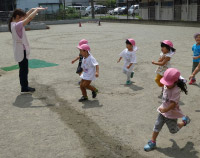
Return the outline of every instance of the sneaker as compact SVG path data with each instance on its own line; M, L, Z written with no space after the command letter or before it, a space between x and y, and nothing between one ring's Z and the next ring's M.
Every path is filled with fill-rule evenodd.
M149 141L148 142L144 147L145 152L146 151L150 151L156 148L156 143L153 143L151 140Z
M131 71L131 78L133 78L134 74L134 70L132 73Z
M21 94L26 94L35 92L35 88L28 87L27 89L23 89L21 90Z
M126 80L126 85L130 85L131 83L131 81L129 79L127 82Z
M98 89L95 90L97 91L92 91L92 98L96 98L98 91Z
M195 84L196 83L196 79L191 79L189 83L189 85Z
M79 102L87 101L88 99L88 97L86 97L82 96L79 100Z
M185 117L182 117L182 121L183 121L185 125L183 126L185 126L190 123L191 119L187 116L183 116Z

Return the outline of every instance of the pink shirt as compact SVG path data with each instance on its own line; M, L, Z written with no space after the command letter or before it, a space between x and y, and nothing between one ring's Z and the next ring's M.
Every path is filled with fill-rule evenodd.
M16 31L18 36L19 36L21 39L23 34L21 33L23 33L22 30L24 26L23 27L23 22L21 21L19 22L17 22L15 26ZM25 46L23 44L24 50L26 50Z
M180 108L179 107L180 93L181 91L179 87L177 86L173 87L175 88L169 89L165 86L164 87L163 95L162 99L162 103L161 105L157 110L157 111L167 118L173 119L182 118L184 115ZM170 105L171 101L175 102L176 104L175 108L170 110L169 111L165 113L161 113L159 110L160 107L166 108Z

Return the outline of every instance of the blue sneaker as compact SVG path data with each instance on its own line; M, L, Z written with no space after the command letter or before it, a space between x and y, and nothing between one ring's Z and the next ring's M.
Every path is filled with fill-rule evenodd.
M127 82L126 80L126 85L130 85L131 83L131 81L129 79Z
M156 143L153 143L151 140L149 141L148 142L144 147L145 152L146 151L150 151L156 148Z
M182 121L186 124L183 126L185 126L190 123L191 119L187 116L183 116L185 117L182 117Z

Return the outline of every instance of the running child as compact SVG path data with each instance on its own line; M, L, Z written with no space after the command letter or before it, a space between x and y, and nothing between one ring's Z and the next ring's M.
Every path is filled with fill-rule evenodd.
M96 77L99 77L99 65L95 58L91 55L90 50L90 49L89 45L85 44L78 46L79 51L80 49L81 54L83 57L82 64L81 66L83 70L83 72L80 77L81 77L82 81L81 79L80 88L82 93L82 97L79 100L79 102L87 101L88 99L87 93L86 89L88 89L92 91L92 98L96 98L98 90L93 86L91 84L92 81L96 79Z
M118 61L116 62L119 63L123 57L124 60L123 73L127 75L126 85L130 85L131 83L131 78L133 78L134 73L133 69L136 63L136 55L137 47L135 45L135 40L131 39L127 39L125 43L126 43L126 49L125 49L120 53L120 57Z
M170 68L165 71L164 76L160 81L164 86L163 96L162 100L162 104L158 107L157 111L159 112L158 117L155 123L151 140L144 146L144 151L148 151L152 150L156 148L156 141L157 137L163 126L166 123L167 126L170 132L170 133L174 134L178 132L183 126L185 126L190 123L190 119L189 117L184 115L179 106L180 94L182 90L186 95L187 93L187 87L185 83L181 78L180 80L180 73L177 69L173 68ZM182 118L182 122L177 123L178 119L178 118Z
M26 34L24 26L26 26L37 14L40 11L46 10L48 8L36 7L38 8L33 8L26 13L22 10L20 9L16 9L13 13L9 21L8 27L10 32L12 33L13 45L15 61L18 62L19 66L19 76L21 88L21 93L30 93L35 91L35 88L32 88L28 86L28 61L30 53L30 48L28 40Z
M156 70L156 75L157 73L155 80L155 81L159 87L162 87L163 87L163 85L160 81L163 76L165 71L169 68L171 67L170 61L172 56L175 54L176 49L174 47L173 49L173 44L172 42L168 40L165 40L161 42L161 50L160 57L158 61L159 62L152 61L152 64L157 65L158 65L158 68ZM163 88L162 88L162 92L163 92Z
M78 59L79 61L79 63L77 68L76 73L79 74L80 77L83 70L81 67L83 56L82 56L80 51L78 58L77 56L74 60L73 59L71 63L74 64ZM80 46L84 44L88 44L88 41L86 39L82 39L79 43L79 47Z
M196 44L194 44L192 48L193 54L193 59L192 74L198 65L200 61L200 33L196 33L194 36L194 38L196 42ZM196 82L195 74L191 79L189 83L191 86L191 84L195 84Z

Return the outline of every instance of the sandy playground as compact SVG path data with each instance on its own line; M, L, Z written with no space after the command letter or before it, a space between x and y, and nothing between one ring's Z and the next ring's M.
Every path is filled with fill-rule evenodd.
M156 66L151 64L151 60L157 60L160 52L160 41L167 39L173 41L174 47L178 50L172 59L172 66L180 70L183 77L188 78L191 72L192 64L192 46L195 42L193 38L194 33L199 32L199 28L191 27L167 26L148 25L113 23L103 23L100 27L95 23L86 23L79 27L78 24L58 25L52 25L49 30L33 31L27 32L31 48L31 59L39 59L48 62L59 64L58 66L32 69L29 69L29 81L31 86L36 88L36 92L32 95L20 95L20 88L18 74L18 70L9 71L7 72L0 70L0 158L54 158L141 158L145 157L156 158L196 158L200 157L200 105L199 101L200 95L200 78L197 74L197 85L188 86L189 93L186 97L182 92L180 106L182 111L192 119L191 123L174 135L170 134L166 126L163 129L158 137L156 150L149 152L143 150L144 146L151 137L153 127L158 114L156 110L161 103L160 94L160 90L154 81ZM90 43L92 53L99 63L100 67L100 77L93 83L100 91L96 99L92 99L90 92L88 94L90 101L82 103L76 101L82 96L78 85L79 77L75 73L78 63L71 65L71 60L75 58L79 53L76 47L80 39L86 38ZM125 47L125 39L130 37L135 39L138 47L137 58L138 63L135 67L135 74L133 80L133 84L129 86L124 85L126 77L122 72L122 68L123 62L117 64L118 55ZM0 33L0 67L8 67L16 64L13 57L11 33Z

